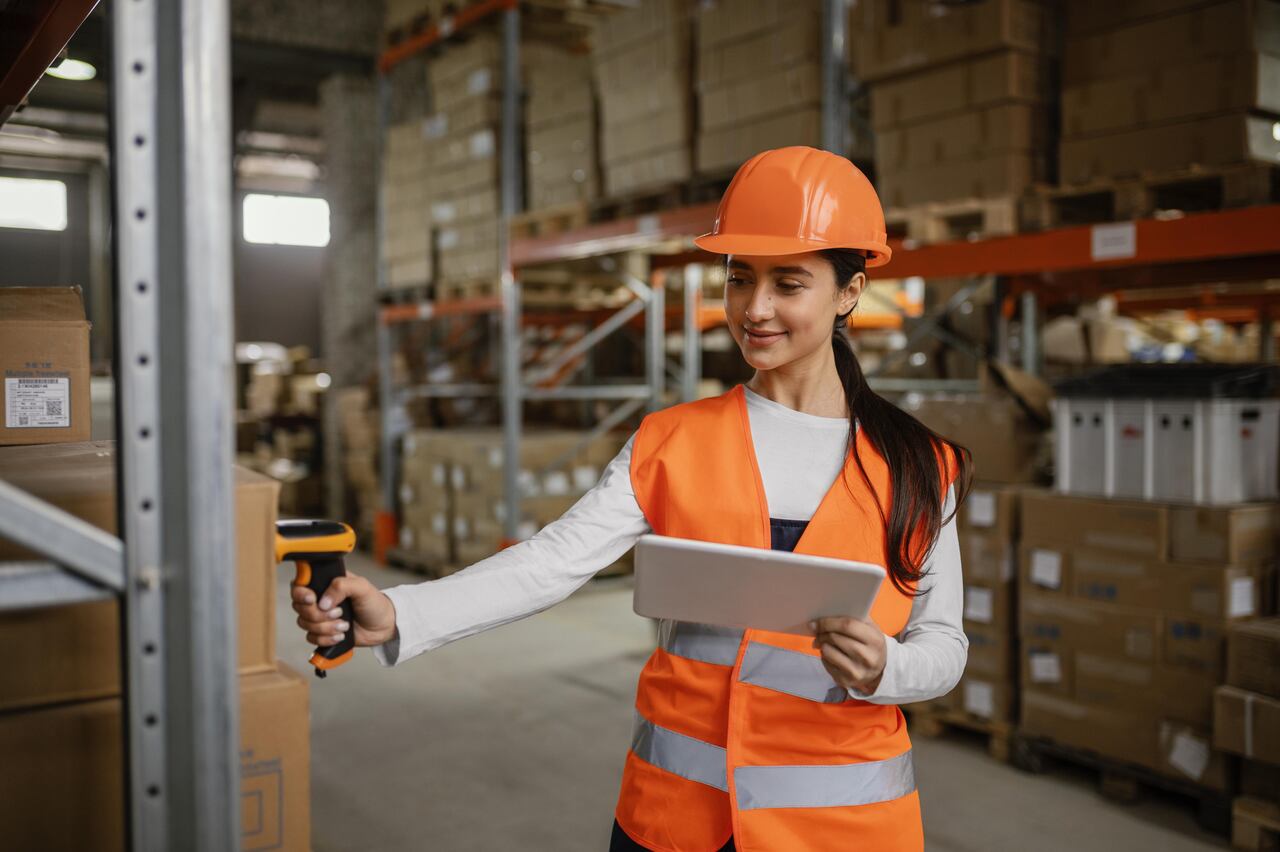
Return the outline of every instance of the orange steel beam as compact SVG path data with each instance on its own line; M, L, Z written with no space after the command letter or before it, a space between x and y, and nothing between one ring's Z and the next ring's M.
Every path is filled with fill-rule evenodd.
M480 0L455 14L429 26L421 32L408 38L399 44L386 49L380 56L378 62L379 73L385 75L398 64L418 54L437 42L495 13L518 7L518 0Z
M510 261L513 268L542 263L573 259L643 248L665 240L695 236L710 231L715 219L718 203L712 203L593 224L556 235L513 239L510 244Z
M1132 223L1134 230L1134 251L1130 257L1096 261L1091 250L1095 228L1109 226L1083 226L970 242L958 241L906 249L900 241L891 241L893 256L888 264L876 271L883 277L946 277L985 274L1046 277L1049 273L1088 270L1102 271L1255 256L1280 255L1280 204L1187 215L1174 219L1144 219Z
M474 314L500 310L502 306L501 298L496 296L451 300L429 301L383 306L378 313L379 321L385 325L429 319L444 316Z

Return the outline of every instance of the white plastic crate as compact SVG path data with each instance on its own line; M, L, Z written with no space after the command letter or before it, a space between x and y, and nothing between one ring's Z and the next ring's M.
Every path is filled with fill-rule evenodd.
M1060 398L1054 401L1055 431L1056 490L1067 494L1210 504L1219 504L1276 499L1280 494L1277 470L1280 459L1280 399L1106 399Z

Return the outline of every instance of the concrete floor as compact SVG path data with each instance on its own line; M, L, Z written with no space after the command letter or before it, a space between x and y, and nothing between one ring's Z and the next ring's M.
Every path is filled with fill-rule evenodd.
M624 582L598 581L557 607L526 620L440 649L394 669L382 669L367 650L326 681L314 681L311 694L313 839L314 852L419 852L492 852L507 849L541 852L601 852L606 849L620 773L630 734L635 681L653 642L649 623L631 613L630 589ZM1190 806L1177 798L1148 797L1137 805L1119 806L1099 798L1091 774L1065 769L1035 777L990 760L976 738L942 738L914 742L928 849L943 852L1160 850L1170 852L1228 848L1228 844L1197 829ZM287 604L287 571L281 571L279 656L304 671L309 650ZM357 554L348 564L381 587L419 580L415 575L383 569Z

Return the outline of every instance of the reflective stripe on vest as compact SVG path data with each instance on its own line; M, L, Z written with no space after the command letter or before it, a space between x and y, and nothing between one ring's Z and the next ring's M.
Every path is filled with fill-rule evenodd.
M725 749L654 724L637 713L633 733L632 750L639 759L675 775L727 792L727 757Z
M820 657L799 652L752 642L748 647L743 659L739 675L740 681L817 702L826 703L840 703L850 699L846 690L835 683L823 665Z
M661 626L661 647L667 652L687 659L731 667L735 664L743 633L741 629L715 626L690 622L662 621Z
M859 806L894 800L912 793L916 788L911 750L898 756L881 761L831 766L739 766L734 771L737 804L740 810L771 808L805 808Z

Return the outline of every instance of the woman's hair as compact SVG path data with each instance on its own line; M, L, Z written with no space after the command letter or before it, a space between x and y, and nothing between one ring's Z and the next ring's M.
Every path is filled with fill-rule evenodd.
M886 553L890 579L900 592L916 595L906 584L918 582L924 574L923 567L943 525L952 518L967 493L972 475L972 462L969 450L929 430L923 424L873 391L868 385L851 344L844 331L849 313L838 317L832 342L837 370L842 381L849 410L851 451L866 484L874 493L874 487L859 456L855 430L860 428L871 445L882 455L888 467L892 500L889 516L884 519L887 529ZM838 290L850 286L856 273L865 272L865 256L854 249L831 249L818 252L832 265ZM942 466L951 454L956 466L954 507L948 517L943 518L945 479Z

